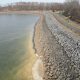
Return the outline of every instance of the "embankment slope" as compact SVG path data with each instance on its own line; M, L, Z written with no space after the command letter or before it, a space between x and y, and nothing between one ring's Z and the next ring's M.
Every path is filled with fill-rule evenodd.
M45 12L44 16L37 26L35 28L35 35L34 40L36 51L37 54L41 56L42 56L43 64L44 67L43 74L44 72L43 76L43 80L80 80L80 37L70 31L70 30L63 28L61 24L57 22L55 18L49 13L47 13Z

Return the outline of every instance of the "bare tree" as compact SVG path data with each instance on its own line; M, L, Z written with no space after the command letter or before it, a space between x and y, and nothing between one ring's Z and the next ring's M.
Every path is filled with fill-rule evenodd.
M66 16L70 16L70 19L74 20L78 22L80 22L80 7L79 0L66 0L65 4L64 5L64 13L62 13Z

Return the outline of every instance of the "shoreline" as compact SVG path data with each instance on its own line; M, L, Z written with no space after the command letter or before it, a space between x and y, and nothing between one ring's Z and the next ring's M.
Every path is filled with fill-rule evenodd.
M36 27L38 27L38 24L41 22L42 18L42 13L37 15L39 15L39 18L34 27L33 34L32 42L33 44L33 48L35 52L35 54L37 58L37 59L34 64L32 68L33 80L43 80L43 78L41 74L42 73L41 71L43 71L42 69L43 65L43 63L41 58L42 57L37 54L37 49L35 47L35 40L34 42L35 37ZM41 68L41 70L40 72L40 69L38 68ZM41 66L41 67L40 67L40 66Z
M26 15L27 14L39 16L42 15L42 11L2 11L1 13L0 11L0 15L3 14L25 14Z
M37 57L36 55L37 59L32 68L33 80L43 80L39 70L40 67L41 69L40 65L43 63L41 59L40 60L40 56L37 55Z
M27 48L30 51L28 53L30 53L27 55L28 56L28 60L27 61L28 61L28 63L26 62L26 64L25 67L21 68L20 71L17 72L17 76L20 76L23 79L23 77L28 80L35 80L35 79L33 79L33 73L32 73L32 68L35 63L37 61L38 58L36 57L35 51L33 47L33 41L32 40L33 40L34 27L35 27L35 25L33 26L33 29L29 35L29 38L28 38L29 40L28 40L28 47ZM38 21L35 22L36 25L38 23ZM27 46L26 44L25 45ZM23 74L22 73L23 73ZM22 74L22 75L21 75Z

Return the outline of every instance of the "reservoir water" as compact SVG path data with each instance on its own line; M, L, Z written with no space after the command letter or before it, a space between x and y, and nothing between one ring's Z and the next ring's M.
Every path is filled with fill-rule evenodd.
M36 23L39 18L38 16L22 14L6 14L2 15L1 13L0 18L0 80L32 80L31 67L34 62L35 58L36 58L34 52L32 44L32 39L34 27Z

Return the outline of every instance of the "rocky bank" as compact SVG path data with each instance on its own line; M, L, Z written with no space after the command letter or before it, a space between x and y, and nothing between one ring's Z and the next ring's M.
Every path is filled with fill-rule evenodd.
M34 43L36 52L39 56L43 56L40 58L42 59L44 68L43 73L44 73L43 76L43 80L80 80L80 36L77 35L70 30L66 28L55 19L53 15L49 12L43 12L44 16L42 17L41 18L41 19L37 24L35 28L34 39Z

